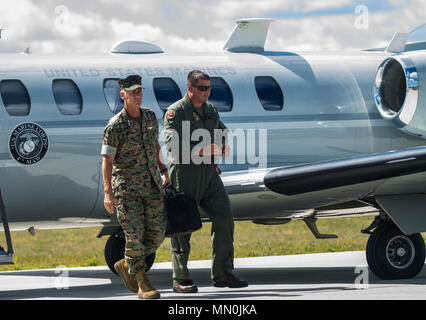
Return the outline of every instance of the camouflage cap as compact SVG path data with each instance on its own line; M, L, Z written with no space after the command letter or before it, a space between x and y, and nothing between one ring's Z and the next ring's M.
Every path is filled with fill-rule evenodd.
M130 91L143 87L141 85L141 76L137 75L129 75L128 77L118 80L119 85L121 90Z

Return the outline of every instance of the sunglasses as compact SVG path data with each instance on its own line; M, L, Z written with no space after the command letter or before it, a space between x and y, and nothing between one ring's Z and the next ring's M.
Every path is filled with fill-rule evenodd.
M201 91L206 91L210 89L210 86L205 86L197 85L199 86L195 85L191 85L191 86L196 88Z

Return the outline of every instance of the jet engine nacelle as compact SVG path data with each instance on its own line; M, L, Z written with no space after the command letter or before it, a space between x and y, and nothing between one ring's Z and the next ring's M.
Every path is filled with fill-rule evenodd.
M383 118L391 122L398 128L404 132L422 137L426 139L426 88L420 86L426 84L426 58L423 50L420 54L411 52L409 55L407 53L395 55L385 59L378 68L375 81L374 92L376 105Z

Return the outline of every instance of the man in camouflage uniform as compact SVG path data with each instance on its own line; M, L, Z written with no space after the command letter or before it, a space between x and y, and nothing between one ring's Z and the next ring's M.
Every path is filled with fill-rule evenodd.
M160 297L159 293L152 287L145 273L145 258L156 251L164 239L166 224L167 223L162 188L170 182L165 165L161 162L161 153L158 141L158 122L153 111L146 108L140 108L142 100L141 76L133 75L118 81L121 89L120 95L124 101L124 109L110 120L105 129L102 147L103 162L102 166L105 196L104 203L106 209L110 214L114 213L114 207L117 207L117 218L123 229L126 241L125 248L125 258L117 262L114 267L123 278L127 287L134 292L138 292L140 298L151 299Z
M218 111L208 100L210 93L210 76L200 71L194 70L188 74L187 85L187 94L168 108L163 117L163 123L165 142L169 155L169 176L176 189L193 198L208 215L212 222L212 247L213 247L211 276L214 286L221 287L244 287L248 285L246 281L238 279L233 273L233 264L234 252L233 241L234 225L229 198L214 165L214 161L203 161L225 156L229 149L223 141L224 133L219 142L216 135L218 130L226 130L226 126L220 121ZM173 291L181 293L192 293L197 292L197 288L189 276L187 265L190 249L190 240L191 234L171 237L171 245L173 276ZM206 136L210 136L210 142L206 143L191 140L192 133L198 129L203 129ZM192 161L198 157L204 157L202 163ZM188 154L192 154L189 162ZM184 143L188 146L185 150ZM178 146L175 144L178 139Z

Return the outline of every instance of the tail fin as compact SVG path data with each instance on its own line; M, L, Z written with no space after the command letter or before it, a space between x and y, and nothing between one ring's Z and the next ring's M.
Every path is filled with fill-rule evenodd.
M267 34L270 23L274 20L263 18L252 18L250 19L241 19L236 21L237 25L234 29L232 33L229 37L223 49L226 51L235 52L263 53Z
M409 35L409 33L400 33L396 32L393 37L391 41L385 50L385 52L391 52L393 53L404 52L406 47L406 43Z
M413 29L410 33L395 33L391 41L387 47L377 48L364 50L367 51L383 51L393 53L405 52L409 51L422 50L426 50L426 23L425 23Z

